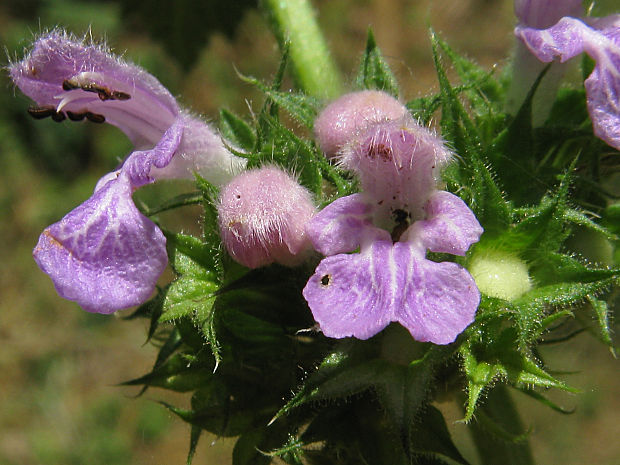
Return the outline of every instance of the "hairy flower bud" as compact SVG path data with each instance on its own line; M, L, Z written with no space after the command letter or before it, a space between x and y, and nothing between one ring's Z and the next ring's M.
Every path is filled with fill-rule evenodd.
M315 213L315 209L310 192L299 184L290 175L278 168L270 166L244 172L236 177L222 189L218 206L219 227L222 240L227 250L236 261L250 268L257 268L274 262L289 266L297 265L304 259L311 246L305 232L305 226Z
M475 253L470 263L469 270L475 281L480 291L490 296L504 299L510 301L519 297L529 291L532 287L532 283L528 273L528 269L526 263L517 256L506 252L485 250L485 251Z
M365 90L344 95L331 103L323 110L316 120L314 126L315 135L322 149L329 158L337 155L342 147L354 137L372 125L401 118L407 114L407 109L397 100L385 92L372 90Z

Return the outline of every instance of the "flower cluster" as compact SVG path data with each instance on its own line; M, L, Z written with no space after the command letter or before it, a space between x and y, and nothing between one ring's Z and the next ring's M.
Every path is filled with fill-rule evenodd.
M167 263L164 235L154 223L139 212L132 200L132 194L137 188L160 179L189 178L197 171L216 184L227 181L244 166L245 160L232 155L225 147L218 134L205 123L181 109L172 95L152 76L137 66L123 62L101 46L86 43L59 31L54 31L37 40L31 52L20 62L10 65L10 75L21 91L37 103L28 111L36 118L50 117L59 122L63 120L105 122L115 125L129 137L136 147L119 168L99 179L92 196L58 222L46 228L34 250L34 257L41 269L50 275L60 295L79 304L88 312L109 313L144 302L152 294L157 280Z
M327 108L327 117L340 137L343 126L348 127L348 140L340 150L341 164L356 173L361 182L362 192L336 200L315 216L308 225L307 230L316 250L327 256L319 265L304 290L304 296L325 335L339 338L349 336L366 339L376 334L394 320L405 326L416 340L445 344L452 342L473 320L480 298L475 282L465 269L453 262L435 262L426 258L427 251L464 255L472 243L477 242L483 231L472 212L459 197L437 188L441 169L453 156L438 138L415 122L402 107L400 112L392 111L399 103L387 94L374 97L374 110L350 109L366 96L353 94L341 98ZM369 122L363 118L343 123L349 115L384 114L406 115L396 118ZM321 131L329 136L327 124L320 115Z

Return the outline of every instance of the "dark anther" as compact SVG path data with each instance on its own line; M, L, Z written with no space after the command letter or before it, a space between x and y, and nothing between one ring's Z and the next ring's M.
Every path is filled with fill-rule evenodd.
M68 117L71 121L81 121L86 117L86 113L82 112L83 113L77 113L69 111L66 112L66 113Z
M324 286L328 286L330 282L330 275L324 275L321 279L321 285Z
M73 90L80 88L80 86L74 83L73 83L69 80L64 80L62 84L62 87L64 91L68 91Z
M54 112L51 116L52 120L56 122L61 122L65 120L66 118L66 117L65 113L61 112Z
M129 100L131 97L131 95L127 93L119 91L112 91L111 94L112 99L120 100L122 101Z
M104 115L92 113L93 112L88 112L84 115L88 120L94 123L104 123L105 119Z
M33 118L38 119L43 119L51 116L55 114L56 112L55 108L51 107L30 107L27 111Z
M104 101L111 100L119 100L123 101L128 100L132 97L130 94L120 91L109 90L107 87L101 86L95 83L88 83L80 84L70 80L64 80L62 86L63 90L68 91L79 89L88 92L97 93L100 100Z

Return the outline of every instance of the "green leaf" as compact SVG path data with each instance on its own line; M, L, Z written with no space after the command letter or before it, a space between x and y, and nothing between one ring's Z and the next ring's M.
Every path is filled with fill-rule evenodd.
M556 411L556 412L568 415L574 413L575 409L568 410L558 405L547 398L537 391L525 388L518 388L522 393L536 400L542 404Z
M183 353L176 353L170 357L164 362L157 366L149 373L141 377L122 383L122 385L142 385L152 387L159 387L178 392L186 392L195 390L209 382L212 377L212 369L213 365L202 361L190 361Z
M464 84L467 85L466 94L472 105L472 109L476 112L482 114L489 113L491 110L496 111L501 110L500 105L503 104L502 100L504 92L501 85L497 80L493 78L493 70L490 72L473 62L458 54L449 46L447 42L436 36L437 41L443 52L452 62L457 73Z
M485 404L481 406L477 413L476 421L470 425L470 430L473 436L474 442L479 453L481 465L494 465L501 463L516 465L534 465L534 460L527 439L530 431L525 431L517 411L506 387L498 386L490 391Z
M169 288L164 301L163 312L159 319L160 322L172 322L186 316L191 316L197 313L204 314L210 312L215 300L215 293L219 287L215 282L186 275L184 275L173 282Z
M548 285L535 288L512 302L519 311L523 311L532 310L539 311L543 309L564 308L584 301L588 297L602 293L618 282L618 277L613 277L602 279L592 282L581 283L577 282L567 283L566 282Z
M608 346L613 356L616 357L615 349L611 335L609 320L609 309L607 304L605 301L597 299L589 295L588 300L594 311L595 312L600 329L601 337L602 341Z
M205 279L216 270L216 266L214 252L212 246L193 236L173 233L164 230L168 245L171 265L177 274L190 274L197 277L202 277Z
M620 234L620 203L616 203L608 206L604 211L602 216L604 222L611 231L616 234Z
M220 114L220 130L223 137L234 145L250 153L254 149L256 142L256 135L253 129L242 119L226 109L221 109Z
M586 103L585 89L582 87L578 89L563 87L558 91L556 99L551 109L549 117L546 124L558 127L565 127L570 129L573 134L576 129L589 119Z
M202 257L210 259L209 263L212 268L217 273L218 281L221 282L224 278L223 256L225 253L222 249L218 223L217 203L219 196L219 190L213 185L200 176L196 174L196 182L203 196L203 201L202 203L204 212L203 227L203 247L206 251L207 257Z
M419 120L422 125L429 125L435 113L441 105L442 101L442 96L438 94L428 97L420 97L407 102L406 106L413 116Z
M187 461L186 460L187 465L191 465L193 460L198 443L200 437L202 432L202 428L192 425L190 435L190 448L189 446Z
M271 457L262 452L259 448L259 444L263 441L267 433L262 427L261 429L254 430L241 435L236 442L232 454L232 461L233 465L268 465L272 461Z
M283 108L296 120L309 129L313 127L318 111L320 105L317 99L304 94L291 92L283 92L269 87L256 78L241 75L242 80L257 87L275 104Z
M482 151L483 146L478 128L470 118L449 81L441 61L437 36L431 31L431 39L436 70L440 86L440 92L442 100L442 116L441 123L442 133L447 142L451 144L462 161L458 167L461 172L451 178L448 169L444 175L453 191L461 189L460 195L467 201L488 234L504 230L511 221L510 208L504 199L492 173L486 165Z
M620 277L620 268L597 267L586 264L574 257L558 253L550 253L539 258L536 264L532 267L532 271L539 285L556 284L562 282L573 282L590 283L615 277Z
M458 463L466 465L469 463L461 454L453 442L442 413L431 405L429 405L425 408L423 416L411 429L409 433L410 448L411 452L436 455L437 454L447 457Z
M393 74L384 59L377 45L372 30L368 28L366 48L360 66L356 80L357 86L362 89L372 89L381 90L386 92L397 98L399 94L398 84Z
M519 350L518 338L520 337L515 328L509 326L496 336L488 335L479 342L469 341L461 346L459 350L463 360L463 368L466 376L468 388L468 399L464 421L468 422L472 419L477 404L484 390L490 388L499 380L503 380L518 388L539 386L547 388L552 387L571 392L576 391L547 373L525 354Z
M566 208L564 211L564 218L567 222L584 227L590 230L598 233L602 235L609 240L617 240L619 239L617 235L613 233L603 226L602 226L595 222L587 216L582 212L576 209Z
M322 186L322 178L320 168L327 163L322 154L318 153L316 147L312 145L307 141L300 138L293 132L275 120L270 119L269 124L270 132L273 139L270 143L263 146L258 156L257 164L271 163L275 163L296 173L300 183L315 193L319 193Z

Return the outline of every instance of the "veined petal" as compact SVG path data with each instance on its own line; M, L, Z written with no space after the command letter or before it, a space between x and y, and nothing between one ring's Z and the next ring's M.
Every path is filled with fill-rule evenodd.
M157 280L167 264L165 238L157 226L137 210L131 198L132 190L129 174L120 170L117 177L110 179L94 193L92 197L42 233L33 254L38 266L51 277L60 296L76 302L89 312L109 313L144 302L152 294Z
M457 196L445 191L437 191L427 202L424 208L426 213L426 219L418 221L411 225L401 238L401 241L406 241L415 244L425 251L448 253L456 255L464 255L472 244L479 240L483 230L475 216L466 204Z
M594 70L585 82L588 107L595 134L611 146L620 150L620 14L606 18L592 21L592 27L577 19L568 17L563 18L555 25L545 30L517 27L515 33L541 61L550 62L557 56L563 62L583 52L587 53L596 63Z
M364 194L355 194L345 197L341 197L327 206L312 218L306 226L307 233L315 249L324 255L333 255L352 251L361 245L364 235L368 234L370 229L376 230L372 223L373 206Z
M34 100L43 112L38 114L45 116L45 111L60 112L72 119L88 118L96 122L109 122L125 132L135 145L140 148L152 147L173 123L180 111L176 100L157 79L139 67L126 63L110 53L105 47L79 40L59 30L55 30L37 40L29 54L21 61L10 66L10 76L22 92Z
M168 128L156 145L151 150L137 151L133 152L127 159L123 165L122 170L128 175L131 185L134 189L149 183L153 182L158 170L164 169L170 164L178 150L184 135L184 126L181 119L177 119L172 126ZM175 176L167 176L172 179Z
M373 243L360 254L340 254L323 259L303 290L303 294L309 305L315 319L319 324L323 333L329 337L340 338L352 336L361 339L368 339L386 327L392 319L394 308L401 301L400 294L402 275L400 264L395 258L391 241L378 241Z
M437 263L429 260L415 257L407 269L407 273L402 291L404 295L402 305L396 307L395 320L399 322L409 330L414 339L423 342L432 342L436 344L450 344L474 319L475 313L480 301L480 294L472 277L465 269L454 263L448 262ZM397 243L394 248L406 248L411 246L403 243Z

